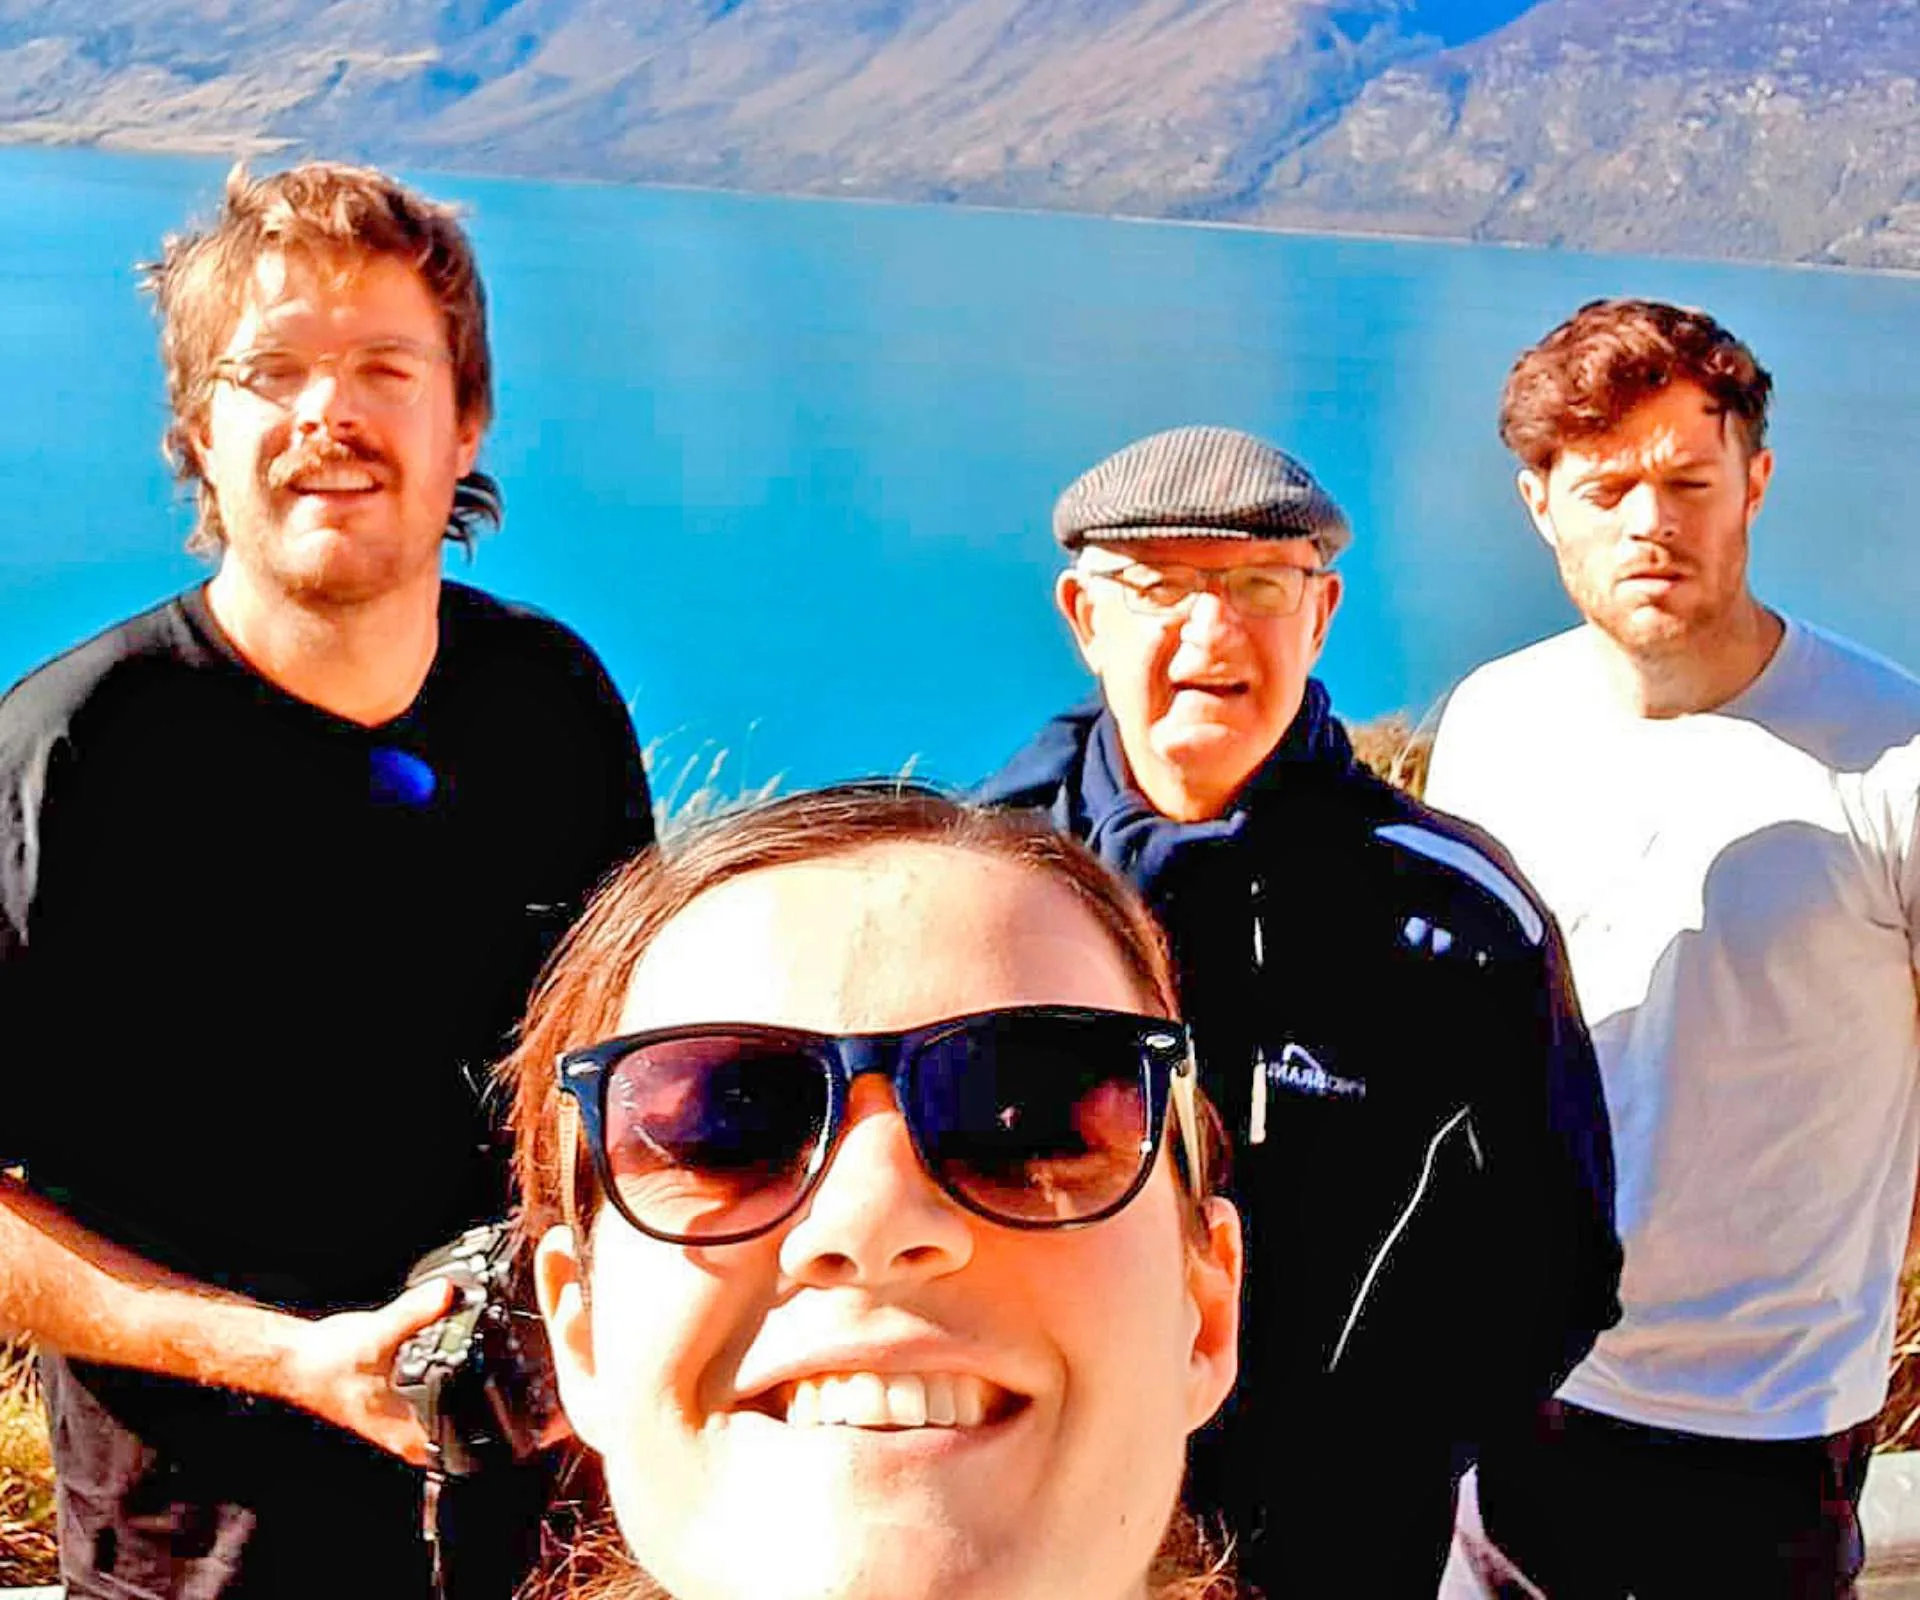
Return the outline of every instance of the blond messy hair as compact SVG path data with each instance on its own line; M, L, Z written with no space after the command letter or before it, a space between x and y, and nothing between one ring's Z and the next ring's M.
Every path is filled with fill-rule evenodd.
M217 505L200 463L194 440L204 429L217 361L241 313L256 266L268 255L294 256L348 275L371 260L394 259L416 272L443 315L459 420L483 427L492 419L493 393L484 290L471 246L454 207L424 197L375 169L311 160L257 179L239 162L227 176L220 212L207 227L166 236L159 259L141 266L142 285L154 298L170 409L162 450L179 482L193 487L197 517L186 547L195 554L216 555L227 542ZM484 524L497 526L502 517L498 485L476 471L459 481L445 536L469 547Z

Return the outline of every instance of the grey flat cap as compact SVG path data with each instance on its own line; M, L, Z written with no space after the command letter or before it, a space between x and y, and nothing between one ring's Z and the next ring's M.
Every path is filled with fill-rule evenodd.
M1085 544L1156 538L1312 539L1323 561L1331 561L1350 543L1351 531L1342 511L1305 467L1284 452L1252 435L1219 426L1186 426L1153 435L1129 445L1086 472L1065 490L1054 507L1053 526L1058 543L1073 551Z

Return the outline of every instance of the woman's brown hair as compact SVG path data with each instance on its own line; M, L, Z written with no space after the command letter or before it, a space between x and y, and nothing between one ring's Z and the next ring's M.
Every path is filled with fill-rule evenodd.
M1033 814L978 808L922 787L891 783L848 785L781 798L684 828L628 864L603 887L556 954L534 994L517 1047L499 1071L509 1096L522 1235L529 1243L560 1220L594 1216L593 1176L583 1152L565 1151L555 1062L560 1053L613 1035L635 967L662 929L698 896L731 880L767 868L835 857L892 844L917 842L966 850L1021 865L1070 890L1107 933L1137 984L1142 1009L1170 1017L1178 1011L1169 960L1159 928L1133 890L1082 847ZM553 1557L519 1600L672 1600L633 1561L607 1511L595 1460L581 1459L571 1471L568 1503L559 1508ZM1149 1576L1154 1600L1232 1600L1224 1563L1185 1513L1176 1515ZM1221 1172L1226 1142L1216 1116L1201 1097L1201 1174L1180 1173L1202 1231L1201 1202Z

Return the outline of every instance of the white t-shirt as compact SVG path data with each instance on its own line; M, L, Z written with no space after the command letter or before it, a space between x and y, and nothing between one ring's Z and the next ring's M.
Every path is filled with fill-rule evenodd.
M1885 1396L1898 1279L1920 1155L1920 830L1920 680L1821 630L1790 621L1774 659L1744 692L1715 711L1664 720L1637 717L1607 692L1595 635L1581 627L1479 668L1452 695L1438 733L1428 801L1480 823L1504 842L1560 919L1603 1075L1619 1172L1617 1220L1625 1248L1622 1318L1560 1390L1565 1400L1629 1421L1724 1437L1763 1439L1830 1435L1875 1414Z

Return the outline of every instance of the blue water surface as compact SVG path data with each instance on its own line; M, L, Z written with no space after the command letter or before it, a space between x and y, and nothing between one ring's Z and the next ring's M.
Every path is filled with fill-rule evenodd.
M705 781L717 756L722 789L903 769L964 782L990 769L1086 683L1051 604L1050 504L1076 473L1135 436L1183 422L1217 422L1262 432L1307 459L1349 511L1357 536L1324 673L1349 716L1425 707L1472 664L1565 625L1571 614L1517 502L1492 417L1512 355L1588 297L1633 292L1706 305L1751 343L1778 379L1778 476L1756 539L1756 585L1772 601L1920 666L1912 622L1920 572L1908 491L1920 430L1920 279L1015 214L414 175L429 191L467 204L494 306L499 415L483 460L507 487L508 525L457 573L555 612L595 643L631 702L662 788ZM190 520L156 453L166 415L152 331L133 266L216 198L224 163L74 151L0 150L0 681L203 573L180 549Z

